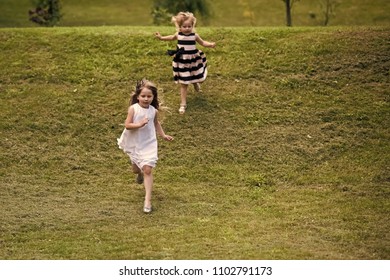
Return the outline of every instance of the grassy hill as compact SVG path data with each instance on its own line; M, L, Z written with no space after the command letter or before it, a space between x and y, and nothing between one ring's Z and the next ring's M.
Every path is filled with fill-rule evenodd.
M63 18L60 25L64 26L137 25L152 25L151 10L153 0L114 0L68 0L62 1L63 11ZM284 3L280 0L239 0L215 0L209 1L213 15L207 22L199 18L199 23L202 27L206 25L223 27L234 26L285 26L285 12ZM329 24L334 26L341 25L390 25L389 13L390 9L390 2L386 0L341 0L335 11L335 16L331 19ZM28 10L32 7L31 0L0 0L0 27L19 27L36 26L28 21ZM293 26L317 26L323 24L323 10L317 0L302 0L293 7Z
M170 58L163 53L175 44L154 40L155 27L85 27L81 28L25 28L0 30L0 130L1 134L0 197L0 259L389 259L390 109L389 105L390 29L385 27L333 28L198 28L204 39L217 42L217 49L205 49L209 62L209 76L200 95L190 91L187 112L183 117L177 113L179 103L178 88L172 81ZM115 143L122 130L130 95L136 80L143 77L156 81L165 104L171 110L164 113L163 126L176 139L171 143L160 141L160 158L155 173L154 211L152 215L142 214L143 188L135 184L127 158ZM172 31L171 27L158 28L164 35Z

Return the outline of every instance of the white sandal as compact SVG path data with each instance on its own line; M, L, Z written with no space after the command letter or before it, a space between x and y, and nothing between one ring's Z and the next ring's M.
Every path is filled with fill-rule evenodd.
M152 207L148 207L144 206L143 211L145 214L150 214L152 211Z
M179 112L180 114L184 114L187 107L187 105L185 104L181 104L179 110Z

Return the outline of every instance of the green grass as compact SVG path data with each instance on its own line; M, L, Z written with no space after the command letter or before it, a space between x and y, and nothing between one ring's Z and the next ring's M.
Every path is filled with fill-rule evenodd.
M90 26L113 25L132 25L139 26L152 25L153 20L151 16L152 0L114 0L67 0L62 2L63 17L60 26ZM208 25L218 27L241 26L282 26L286 25L284 3L280 0L239 0L209 0L212 16L208 21L199 17L199 27ZM334 26L373 25L388 26L390 22L388 12L390 8L390 2L386 0L342 0L335 10L336 14L331 19L329 24ZM0 0L0 27L26 27L37 26L28 21L28 10L33 7L31 0ZM293 26L318 26L323 24L324 18L319 1L315 0L309 1L305 0L295 4L293 8Z
M204 39L217 42L217 49L205 49L209 62L209 76L203 86L203 94L189 93L187 113L183 116L177 113L179 103L178 88L172 81L170 57L164 55L165 49L174 47L174 43L157 41L153 36L154 27L82 27L76 28L0 29L0 130L1 134L0 259L389 259L390 106L389 108L390 29L385 27L323 28L198 28ZM176 139L170 143L160 140L160 159L155 170L154 212L151 216L142 213L143 187L135 184L127 157L115 144L123 128L129 97L136 80L146 76L157 84L165 104L171 111L164 113L163 126ZM171 27L158 28L164 34L172 31Z

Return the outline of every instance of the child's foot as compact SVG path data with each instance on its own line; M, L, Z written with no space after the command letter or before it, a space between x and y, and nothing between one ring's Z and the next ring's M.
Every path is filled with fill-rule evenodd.
M182 114L184 114L187 106L186 104L181 104L179 109L179 113Z
M144 182L144 177L142 173L143 172L139 173L138 172L136 179L136 183L141 184Z
M148 214L152 212L152 206L150 202L149 203L145 202L144 203L143 212L147 214Z
M199 83L195 83L194 86L195 91L198 92L202 92L201 88Z

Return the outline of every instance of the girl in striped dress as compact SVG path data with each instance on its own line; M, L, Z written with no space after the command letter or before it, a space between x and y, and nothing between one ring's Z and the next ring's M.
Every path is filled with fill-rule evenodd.
M177 49L174 51L168 51L168 54L173 55L173 60L172 62L174 78L175 83L180 84L180 89L181 101L179 111L180 114L184 114L187 106L186 98L189 84L193 84L196 91L200 91L200 87L199 83L203 82L207 76L207 61L204 53L196 48L196 43L198 43L204 47L214 48L216 44L213 42L204 41L195 31L196 19L192 13L188 12L179 12L176 16L172 17L172 22L176 25L177 31L174 35L163 36L158 32L154 33L159 40L169 41L178 40Z

